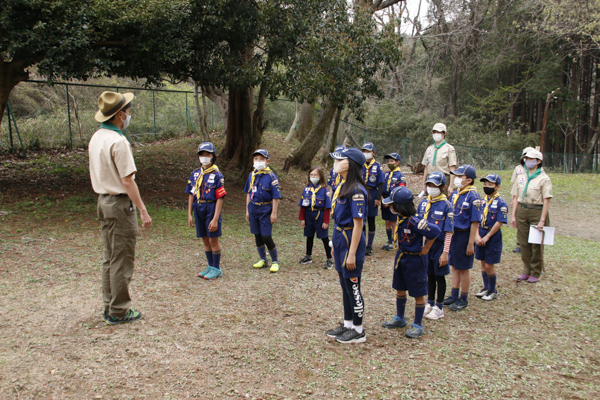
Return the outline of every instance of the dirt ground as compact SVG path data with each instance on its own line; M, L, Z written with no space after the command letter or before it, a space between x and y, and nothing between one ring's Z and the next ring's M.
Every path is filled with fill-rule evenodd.
M404 329L389 331L379 324L395 314L395 300L391 285L393 254L380 249L384 242L383 225L379 222L374 256L367 259L363 280L367 342L359 345L341 345L323 334L342 319L341 292L336 272L322 269L324 251L315 243L314 264L299 266L305 244L297 217L297 196L306 178L304 172L278 173L285 193L274 234L283 268L277 275L250 267L257 255L244 215L241 180L228 179L222 238L224 277L208 283L195 275L206 266L202 247L187 223L183 190L188 174L195 165L193 148L196 138L135 147L139 184L154 221L151 230L141 230L137 248L136 269L131 287L135 307L145 315L140 322L110 327L101 322L100 268L102 244L95 213L95 197L89 188L85 152L42 154L36 161L5 158L0 163L0 316L0 399L181 399L185 398L294 399L356 398L368 399L600 399L599 314L596 305L599 277L598 214L567 205L571 197L559 193L552 209L553 224L562 230L561 242L546 251L546 272L539 284L518 283L515 277L520 273L521 259L510 251L514 244L514 230L505 227L503 260L498 269L500 300L487 303L474 298L482 282L475 266L469 308L457 314L447 310L444 320L424 322L426 334L415 341L403 337ZM275 168L287 153L282 139L271 133L264 144L272 153ZM412 321L414 301L408 300L407 317ZM410 186L416 189L419 177L409 176ZM580 241L581 231L595 241Z

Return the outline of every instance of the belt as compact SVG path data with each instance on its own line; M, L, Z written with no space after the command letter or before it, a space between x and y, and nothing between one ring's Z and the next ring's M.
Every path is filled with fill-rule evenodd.
M198 200L197 203L213 203L216 201L214 200Z
M491 230L491 228L483 226L482 227L482 228L487 230Z
M335 229L339 231L350 230L351 230L355 227L354 226L350 226L344 227L336 226Z
M403 252L399 252L403 255L420 255L420 252L411 252L401 251Z
M454 231L458 231L462 232L466 231L470 231L470 229L454 229Z
M251 201L251 203L257 206L267 205L272 204L272 201L266 202L257 202Z
M536 209L540 210L544 208L543 207L542 205L536 205L523 203L519 203L520 205L521 206L528 209Z

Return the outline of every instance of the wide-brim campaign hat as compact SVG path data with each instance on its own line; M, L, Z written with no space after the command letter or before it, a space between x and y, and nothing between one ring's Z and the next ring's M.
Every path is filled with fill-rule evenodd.
M103 122L107 121L129 104L135 97L133 93L123 93L123 94L115 92L105 91L100 96L98 100L98 107L99 109L95 115L95 120L99 122Z
M349 159L357 163L362 166L366 163L366 159L363 153L357 148L350 147L330 154L331 157L338 160Z
M437 186L446 185L446 178L444 173L437 171L430 173L427 178L426 183L432 183Z
M499 175L492 173L491 173L486 176L480 179L480 182L484 182L487 181L493 183L497 185L501 185L501 179Z
M384 157L384 159L393 159L397 161L401 161L401 156L397 153L389 153L391 154L386 154Z
M543 155L540 151L533 149L531 149L526 153L524 157L534 159L543 160Z
M450 171L451 174L456 175L464 175L470 178L475 179L476 179L476 171L474 167L472 166L467 164L463 164L454 171Z
M252 155L253 158L256 155L260 155L264 156L268 161L269 157L269 154L267 150L265 149L257 149Z
M383 204L400 203L409 203L413 202L413 195L412 191L408 188L404 186L400 186L393 189L389 197L382 200Z
M200 144L198 148L198 154L199 154L204 151L215 154L214 153L216 152L215 146L210 142L204 142Z

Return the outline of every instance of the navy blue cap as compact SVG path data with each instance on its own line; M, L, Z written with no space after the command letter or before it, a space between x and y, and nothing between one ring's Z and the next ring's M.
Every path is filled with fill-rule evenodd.
M263 149L258 149L252 154L253 158L255 155L260 155L264 156L267 160L269 159L269 155L267 150Z
M388 159L389 158L393 159L397 161L401 161L401 156L397 153L391 153L384 156L384 159Z
M214 154L216 151L215 146L210 142L204 142L200 144L198 148L198 154L204 151L206 151Z
M497 185L501 185L501 179L499 175L492 173L489 174L483 178L480 179L481 182L488 181Z
M332 158L340 160L345 159L349 159L357 163L362 166L366 161L365 157L361 151L356 148L351 147L329 154Z
M361 149L362 150L373 151L373 152L375 151L375 147L373 143L369 142L365 142L367 143L364 143Z
M413 194L411 190L404 186L400 186L393 189L389 197L382 200L383 204L400 203L409 203L413 202Z
M432 183L437 186L447 185L446 184L446 178L444 173L437 171L430 173L427 178L426 183Z
M338 152L345 149L346 147L343 145L338 145L340 146L336 146L334 150L334 152Z
M454 171L450 171L451 174L456 175L464 175L468 177L469 178L476 179L476 171L474 167L470 165L466 164L463 164Z

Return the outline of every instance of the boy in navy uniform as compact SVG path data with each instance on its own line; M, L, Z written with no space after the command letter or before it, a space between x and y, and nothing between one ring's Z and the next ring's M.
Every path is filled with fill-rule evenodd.
M262 268L267 266L267 258L265 249L265 245L267 247L272 260L270 271L274 273L279 271L279 264L276 246L272 238L272 226L277 220L278 203L281 196L280 186L277 177L268 166L269 160L269 155L266 149L258 149L253 154L253 163L254 171L250 173L244 188L246 194L246 218L250 223L251 233L255 235L255 240L260 260L252 266L255 268Z
M372 143L368 142L363 145L361 150L366 160L362 168L363 179L369 192L369 200L367 209L368 235L366 250L366 255L372 255L372 245L374 240L376 229L375 219L377 216L383 190L384 176L379 162L375 161L375 147Z
M444 297L446 292L446 283L445 276L450 273L448 258L454 227L454 219L453 208L444 193L446 182L445 174L439 171L434 171L427 177L426 182L427 197L422 200L418 207L419 217L425 219L431 224L438 226L442 230L425 258L428 277L428 303L425 308L425 318L436 320L444 317L443 306ZM436 289L437 291L437 302L436 299Z
M483 205L483 213L478 233L476 237L475 258L481 261L481 268L484 287L476 296L487 301L498 299L496 285L497 279L494 265L499 263L501 259L502 247L502 234L501 230L502 224L508 222L507 216L508 206L504 199L500 198L498 191L501 184L501 178L496 174L492 173L479 180L484 183L484 191L486 195Z
M199 144L198 155L202 167L193 171L189 179L185 192L189 194L188 199L188 225L193 228L195 219L197 237L202 238L208 264L207 268L197 275L211 281L223 275L220 267L221 249L219 238L222 234L221 229L222 218L221 213L223 199L226 194L224 186L224 177L215 164L216 154L215 146L209 142Z
M400 215L394 239L397 244L397 251L394 264L393 287L396 291L396 302L397 312L393 319L382 324L385 328L401 328L407 325L405 317L406 299L407 290L411 297L415 298L415 318L409 330L405 331L405 337L416 338L424 333L422 323L425 307L425 297L428 293L427 276L427 268L424 258L428 253L436 238L440 235L441 231L437 225L428 223L426 219L419 218L413 201L413 193L406 187L399 187L394 189L389 197L383 200L384 204L390 204L393 211ZM427 242L423 246L423 237L427 238Z
M400 170L401 156L395 152L384 156L389 172L385 172L384 180L383 193L382 191L383 198L389 197L394 188L400 186L406 186L406 178ZM388 242L381 249L390 251L394 250L393 239L393 232L395 228L398 216L391 211L388 205L382 204L382 218L386 224L386 231Z
M331 192L332 197L334 193L342 178L340 175L335 172L333 166L330 171L330 177L327 183L327 185L331 187L332 191ZM336 146L334 152L339 152L345 149L346 147L342 145L338 146Z
M476 178L476 171L473 166L465 164L450 173L455 174L454 185L457 189L452 193L451 200L453 205L454 221L454 232L450 249L449 262L452 267L452 287L451 296L445 299L443 304L449 306L452 311L460 311L468 307L468 294L475 250L474 246L479 224L481 220L481 199L473 183ZM461 290L459 298L459 289Z

